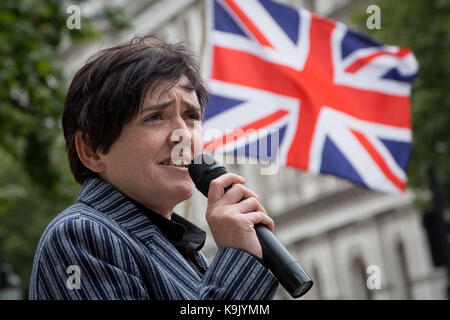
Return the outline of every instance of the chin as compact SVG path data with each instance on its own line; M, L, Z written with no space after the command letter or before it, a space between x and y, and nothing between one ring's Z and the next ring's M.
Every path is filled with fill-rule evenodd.
M172 190L173 190L173 195L180 199L180 201L183 201L188 199L191 198L194 193L195 189L195 185L190 181L186 181L186 182L177 183Z

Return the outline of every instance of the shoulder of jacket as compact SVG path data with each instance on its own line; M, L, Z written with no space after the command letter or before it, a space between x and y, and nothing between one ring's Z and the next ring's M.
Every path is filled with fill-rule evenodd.
M87 231L91 228L106 230L115 234L120 237L125 237L126 235L118 223L94 208L82 202L76 202L60 213L52 220L46 228L42 236L43 239L53 235L54 233L64 229L74 230L81 229Z

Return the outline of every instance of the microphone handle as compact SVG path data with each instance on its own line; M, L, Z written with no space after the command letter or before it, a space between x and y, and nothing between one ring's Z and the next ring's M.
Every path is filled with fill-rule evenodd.
M273 274L290 295L294 298L300 297L310 290L313 284L312 280L309 276L303 269L299 263L279 241L271 231L263 224L256 224L254 227L263 252L263 261L266 266ZM224 188L226 193L233 185Z
M303 269L297 261L266 226L262 224L256 224L254 227L263 252L263 261L267 267L274 275L280 283L292 297L297 298L305 294L313 285L313 281Z

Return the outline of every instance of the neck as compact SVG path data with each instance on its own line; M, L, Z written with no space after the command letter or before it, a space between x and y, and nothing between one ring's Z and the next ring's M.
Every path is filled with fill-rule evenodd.
M167 203L166 202L164 206L160 206L157 204L153 204L149 203L146 201L138 199L127 192L121 188L113 184L103 177L101 176L102 179L106 182L113 186L120 192L127 197L154 211L155 212L169 220L171 220L171 218L175 205L167 205Z
M144 206L152 210L165 218L169 220L171 220L172 215L174 207L168 208L167 207L163 208L159 208L149 204L145 203L140 203Z

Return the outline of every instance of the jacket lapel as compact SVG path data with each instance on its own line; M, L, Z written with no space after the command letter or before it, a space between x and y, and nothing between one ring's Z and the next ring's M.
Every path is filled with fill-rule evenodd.
M100 178L88 178L81 187L80 194L77 200L85 203L101 212L116 222L131 235L136 238L148 248L152 252L156 251L160 254L169 257L174 257L174 263L176 259L178 264L182 270L179 269L175 272L185 271L193 281L200 281L199 277L184 258L172 244L162 233L157 226L126 197L115 188Z

